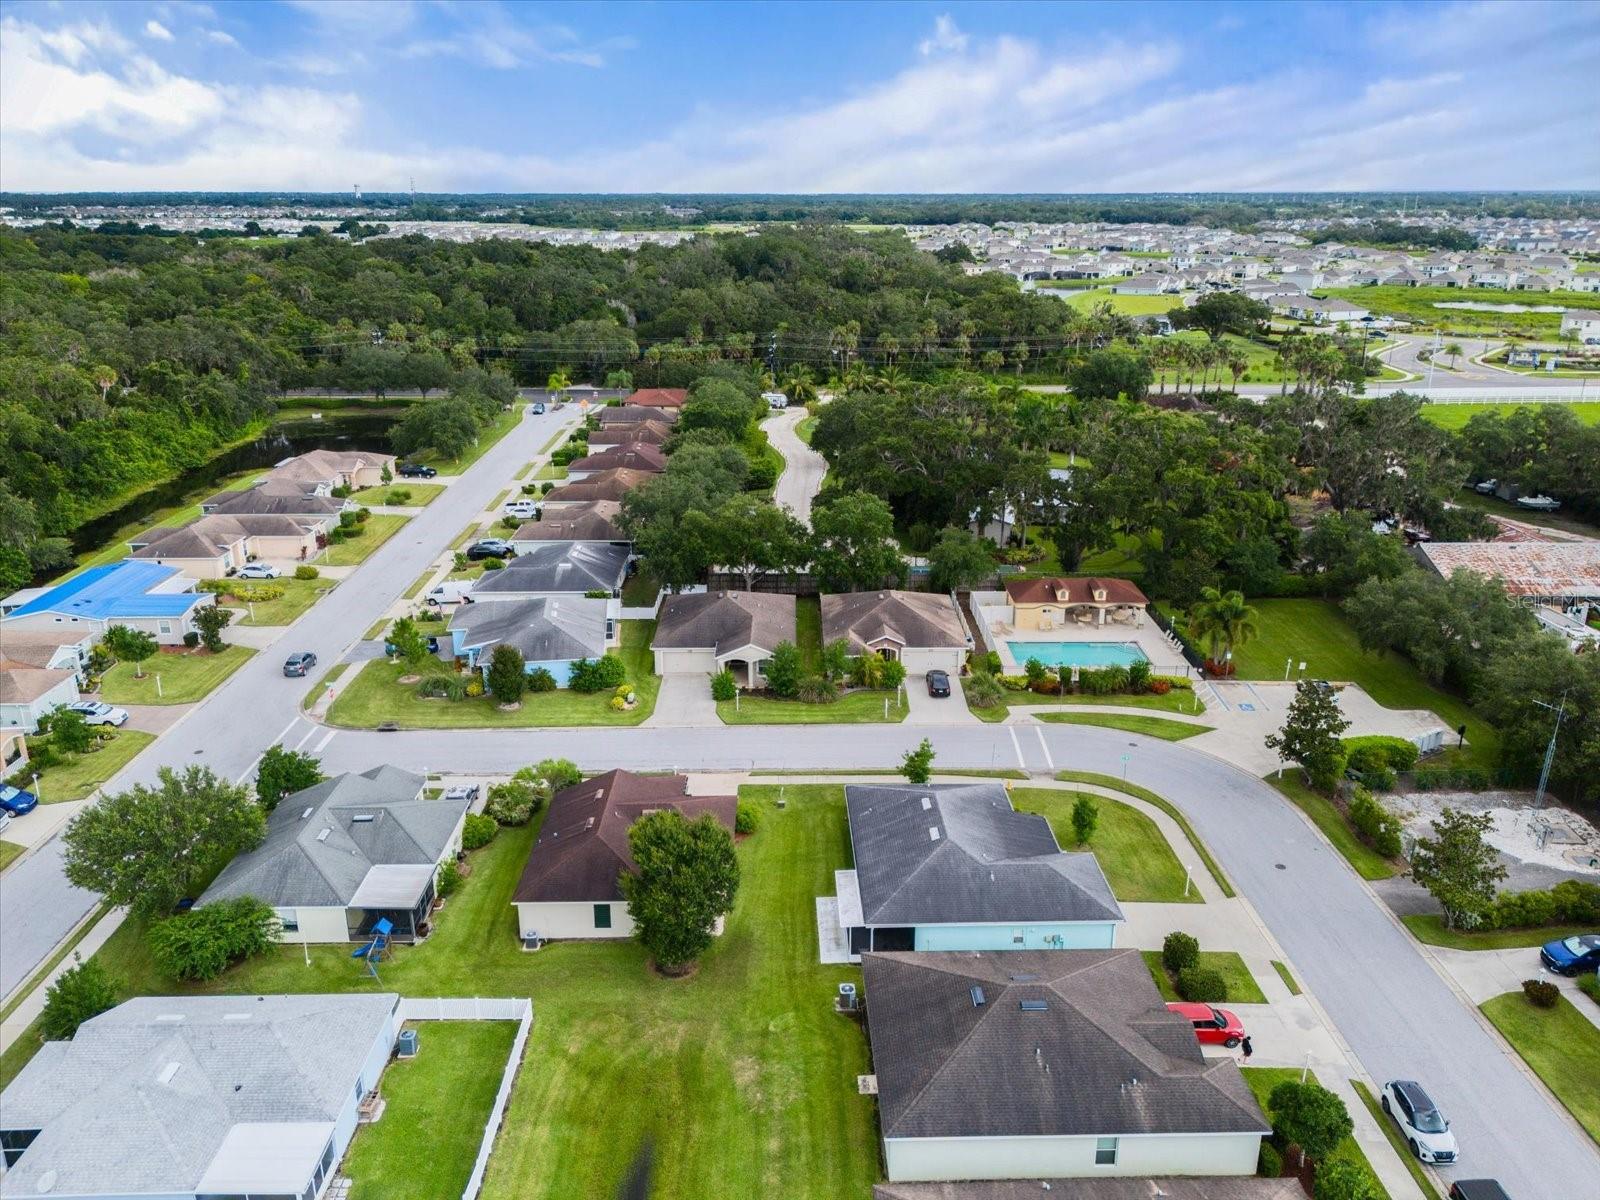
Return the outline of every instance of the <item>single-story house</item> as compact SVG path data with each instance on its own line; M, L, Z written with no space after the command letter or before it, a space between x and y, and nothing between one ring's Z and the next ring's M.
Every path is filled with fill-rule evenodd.
M688 400L688 389L674 388L651 388L635 390L626 400L626 407L645 407L674 410L681 408Z
M871 1200L1304 1200L1305 1193L1296 1177L1268 1178L1256 1176L1205 1176L1146 1178L1112 1177L1035 1180L991 1180L885 1183L875 1185Z
M268 478L293 480L325 494L338 487L347 487L354 490L381 485L386 470L393 479L396 456L374 452L316 449L280 462L273 469Z
M1114 284L1110 287L1114 293L1132 295L1158 295L1177 292L1182 289L1183 281L1175 275L1146 273Z
M325 530L338 524L340 516L350 505L347 500L319 494L290 479L270 479L242 490L221 492L201 502L202 513L234 516L259 515L276 515L297 518Z
M292 995L139 997L83 1022L72 1039L45 1043L0 1096L0 1143L6 1200L123 1200L132 1196L178 1200L321 1197L357 1127L361 1102L376 1090L398 1034L400 997L393 993Z
M211 513L180 526L155 526L128 541L132 558L170 565L199 580L225 578L252 560L307 561L320 553L317 535L320 518L304 520L285 515L244 514L239 516Z
M597 414L602 427L623 426L649 422L671 425L677 421L678 413L674 410L665 408L637 405L618 405L601 408Z
M31 631L7 628L0 642L0 661L13 666L70 670L79 675L81 682L86 676L88 659L96 638L94 634L80 630L65 630L58 632L49 630Z
M87 633L99 638L113 625L125 625L150 634L161 644L180 644L186 633L197 632L193 618L198 607L216 603L213 594L195 592L195 581L174 567L146 561L128 560L90 568L47 589L32 589L0 603L0 627L8 637L13 630L50 633L77 642ZM23 603L11 603L25 594Z
M626 938L635 928L618 882L622 873L637 869L629 851L628 830L642 815L668 808L693 821L707 812L732 833L738 800L735 796L689 796L685 775L643 776L615 769L562 790L554 795L513 896L520 937L526 945L537 939Z
M1369 310L1343 300L1323 299L1307 296L1284 296L1271 298L1270 305L1276 311L1283 312L1292 318L1316 324L1329 324L1350 323L1360 321L1371 315Z
M936 669L959 675L972 642L953 596L941 593L887 590L821 596L821 636L825 645L841 639L847 642L852 656L878 652L885 658L903 662L909 675L918 675Z
M485 573L473 584L469 594L472 600L490 602L546 596L580 598L592 593L604 593L610 598L609 613L612 620L620 619L620 593L628 573L630 550L625 546L602 542L547 542L535 542L529 550L508 561L503 570Z
M1005 588L1012 610L1012 624L1015 629L1045 631L1065 626L1070 621L1086 624L1104 625L1108 619L1142 625L1149 600L1132 581L1114 578L1073 577L1010 579Z
M57 708L80 700L79 677L75 669L38 668L15 663L0 657L0 726L18 727L31 734L37 732L41 718Z
M1123 914L1093 853L1063 852L1044 816L1014 811L1006 789L998 782L954 786L850 785L845 790L855 869L836 872L840 927L846 932L852 957L869 950L1056 950L1112 947Z
M567 482L575 483L605 471L625 469L655 475L666 470L667 457L659 447L645 443L625 443L604 448L568 464Z
M630 424L618 424L590 431L587 441L591 448L609 445L642 443L660 446L667 441L672 432L670 424L657 420L648 420Z
M545 542L605 542L631 546L631 542L617 524L622 505L615 501L595 501L569 504L547 514L537 521L523 523L509 539L519 555L525 554L537 544Z
M542 596L528 599L494 600L457 606L448 624L452 656L465 662L468 668L487 674L492 653L498 645L509 644L522 653L527 672L541 667L551 673L558 687L567 687L574 661L599 658L616 640L617 622L607 616L608 601L569 596Z
M1600 541L1549 542L1527 541L1521 542L1421 542L1412 551L1419 561L1444 579L1463 569L1501 582L1509 596L1535 607L1537 613L1553 609L1577 624L1577 630L1567 630L1562 622L1544 622L1577 645L1588 640L1583 628L1592 609L1600 608Z
M563 508L571 504L595 501L620 501L630 491L654 477L654 473L633 469L609 469L595 472L578 482L561 484L544 495L541 503L545 511L559 514Z
M741 687L759 686L764 676L765 664L779 643L797 641L796 602L794 595L752 592L718 591L667 596L662 602L653 643L655 674L709 673L730 669Z
M1569 309L1561 316L1560 332L1563 336L1569 333L1575 333L1581 344L1600 344L1600 311L1592 310Z
M395 940L412 940L425 931L440 866L459 851L469 800L424 799L425 778L386 764L361 773L336 776L282 799L268 818L268 833L261 845L234 858L199 899L199 905L249 894L273 907L282 924L280 940L290 942L346 942L367 937L379 919L389 919Z
M1233 1057L1204 1057L1190 1020L1167 1009L1138 949L1005 953L869 953L862 958L886 1177L891 1181L1180 1176L1252 1176L1263 1137L1272 1131Z

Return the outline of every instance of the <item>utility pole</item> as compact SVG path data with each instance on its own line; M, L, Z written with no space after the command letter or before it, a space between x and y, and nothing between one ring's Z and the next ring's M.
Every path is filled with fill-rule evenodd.
M778 335L775 330L769 336L769 343L767 351L767 360L768 370L772 375L775 382L778 377Z
M1568 695L1565 691L1557 707L1535 699L1533 703L1555 712L1556 716L1554 725L1544 758L1534 803L1536 809L1543 807L1548 779L1553 763L1560 726L1564 716L1565 701Z

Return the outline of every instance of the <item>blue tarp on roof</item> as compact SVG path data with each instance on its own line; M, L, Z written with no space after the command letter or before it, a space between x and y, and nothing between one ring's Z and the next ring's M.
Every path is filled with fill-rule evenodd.
M9 616L18 617L40 613L54 613L94 620L149 617L155 618L181 616L205 597L193 592L149 594L177 572L177 568L155 563L127 560L91 568L53 588L11 612Z

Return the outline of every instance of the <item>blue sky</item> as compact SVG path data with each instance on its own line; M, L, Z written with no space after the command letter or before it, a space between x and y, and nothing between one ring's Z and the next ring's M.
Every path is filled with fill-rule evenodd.
M9 190L298 188L445 191L1039 192L1600 187L1600 3L1122 4L720 3L526 4L377 0L252 0L243 4L7 2L0 7L0 187Z

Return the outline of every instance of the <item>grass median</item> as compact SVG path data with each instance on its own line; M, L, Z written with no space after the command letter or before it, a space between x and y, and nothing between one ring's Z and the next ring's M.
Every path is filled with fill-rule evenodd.
M1036 719L1049 723L1086 725L1115 729L1169 741L1179 741L1210 731L1213 727L1197 724L1191 724L1154 716L1093 712L1051 712L1035 714Z
M898 692L875 690L848 693L833 703L816 704L758 696L742 696L736 701L718 701L716 707L718 716L726 725L845 724L870 723L895 723L905 720L909 707L900 701Z
M1058 781L1086 783L1114 791L1119 791L1143 801L1159 809L1177 823L1224 896L1231 899L1236 894L1225 874L1184 814L1166 798L1137 784L1131 784L1114 776L1093 772L1073 770L1056 771L1054 778Z

